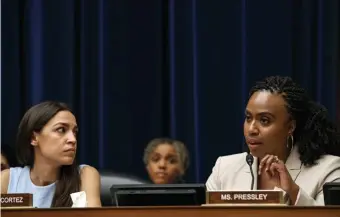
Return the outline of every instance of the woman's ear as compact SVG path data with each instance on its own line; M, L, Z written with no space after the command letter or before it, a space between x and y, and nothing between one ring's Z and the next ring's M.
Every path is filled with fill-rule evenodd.
M38 146L38 133L34 132L33 133L31 140L31 145L34 146Z
M289 129L288 134L291 135L293 134L296 128L296 122L297 121L293 120L290 122L290 126Z

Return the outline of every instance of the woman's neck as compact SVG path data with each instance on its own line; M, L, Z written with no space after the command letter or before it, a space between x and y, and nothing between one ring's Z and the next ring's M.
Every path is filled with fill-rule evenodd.
M38 186L45 186L55 182L58 178L59 177L60 167L46 163L47 162L38 162L37 159L34 163L34 164L30 171L30 177L33 183L34 184Z

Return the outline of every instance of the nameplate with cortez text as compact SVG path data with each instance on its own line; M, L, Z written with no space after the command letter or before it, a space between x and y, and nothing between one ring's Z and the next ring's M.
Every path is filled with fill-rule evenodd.
M271 190L250 190L248 191L209 191L208 190L206 199L207 204L284 204L284 193L283 191Z
M32 207L33 205L33 196L34 195L25 193L19 194L19 193L17 194L1 194L1 207Z

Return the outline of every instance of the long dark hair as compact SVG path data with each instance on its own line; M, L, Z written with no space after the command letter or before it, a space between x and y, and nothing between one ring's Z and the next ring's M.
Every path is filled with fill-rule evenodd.
M30 108L25 114L20 122L17 135L16 146L17 157L20 165L23 166L28 166L32 168L34 163L34 159L35 159L33 146L31 144L31 139L34 132L40 132L47 123L51 119L60 111L71 111L66 104L58 102L51 101L47 101L36 105ZM80 179L79 168L74 159L73 165L65 165L61 166L60 171L60 175L56 183L56 187L54 197L51 206L54 207L69 207L73 204L70 195L71 193L78 192L80 188Z
M250 96L255 92L264 90L269 91L272 93L280 94L286 102L286 108L292 119L296 121L296 128L293 134L295 143L298 147L301 162L305 165L313 165L322 155L327 154L338 156L340 156L340 135L339 130L336 125L328 118L327 109L309 98L305 90L296 83L290 78L290 77L273 76L265 78L263 81L258 82L250 91Z

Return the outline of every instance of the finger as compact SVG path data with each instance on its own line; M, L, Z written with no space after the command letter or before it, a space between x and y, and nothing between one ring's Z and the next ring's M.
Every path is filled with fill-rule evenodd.
M274 167L276 170L276 172L279 172L277 170L282 166L280 165L284 163L283 162L279 160L280 159L276 156L274 156L274 158L272 162L271 161L269 166L271 167L274 163ZM275 173L272 173L272 175L275 175Z
M265 171L267 172L269 169L269 168L273 162L274 162L276 158L275 157L277 156L272 155L267 159L266 163L266 167Z
M264 167L265 163L268 157L269 159L270 155L266 155L264 158L262 158L260 163L259 164L258 174L260 175L263 167Z
M273 162L270 166L269 171L272 176L275 176L278 171L277 170L277 169L279 165L279 163L275 162Z
M286 171L286 167L283 161L279 160L279 161L275 163L275 168L278 173L282 173L282 172Z
M286 168L285 163L284 165L283 161L279 160L278 162L273 162L271 165L271 166L270 170L274 171L274 175L277 174L289 174L289 173Z

